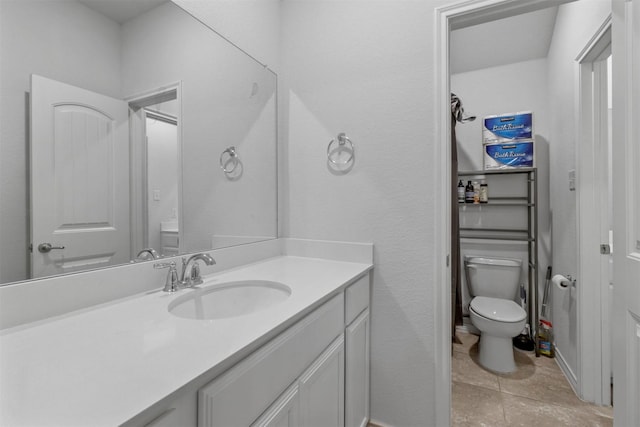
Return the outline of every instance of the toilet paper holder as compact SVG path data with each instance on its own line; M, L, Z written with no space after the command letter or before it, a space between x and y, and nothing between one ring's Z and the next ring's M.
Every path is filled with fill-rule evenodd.
M567 278L570 283L570 286L574 288L576 287L576 283L577 283L576 279L569 275L564 276Z
M564 288L570 287L571 288L576 288L576 279L574 278L570 275L565 275L557 274L551 281L557 283L559 287ZM564 285L564 281L569 283L568 285Z

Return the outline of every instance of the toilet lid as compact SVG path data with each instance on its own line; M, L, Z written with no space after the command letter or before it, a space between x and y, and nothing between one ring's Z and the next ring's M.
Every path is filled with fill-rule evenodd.
M524 309L518 305L513 301L509 300L478 296L478 297L473 298L470 304L470 308L479 315L489 319L504 322L518 322L524 320L527 315Z

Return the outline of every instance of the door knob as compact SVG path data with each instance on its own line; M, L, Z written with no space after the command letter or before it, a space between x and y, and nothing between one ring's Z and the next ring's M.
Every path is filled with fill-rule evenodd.
M53 246L52 244L48 243L42 243L38 245L38 251L42 253L48 253L52 250L57 249L65 249L65 247L63 246Z

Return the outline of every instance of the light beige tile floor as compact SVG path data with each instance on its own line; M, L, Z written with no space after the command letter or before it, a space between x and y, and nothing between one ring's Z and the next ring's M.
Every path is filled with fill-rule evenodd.
M612 408L588 404L578 399L557 365L554 359L543 357L536 358L534 354L514 351L518 370L511 374L497 374L486 370L478 364L478 336L457 332L460 343L454 343L452 355L452 408L451 423L453 427L472 426L529 426L533 427L578 426L613 426Z

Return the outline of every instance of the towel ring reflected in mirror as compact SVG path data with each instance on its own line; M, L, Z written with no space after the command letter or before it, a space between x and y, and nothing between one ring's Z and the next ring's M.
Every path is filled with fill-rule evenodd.
M238 166L240 160L238 155L234 146L231 146L223 151L220 156L219 160L221 169L223 170L225 174L230 174L234 172Z
M336 138L330 141L327 147L327 157L329 161L333 164L337 166L343 166L347 165L353 161L355 153L355 148L353 143L348 136L344 133L339 133ZM345 161L339 161L334 159L341 151L345 151L349 152L349 156Z

